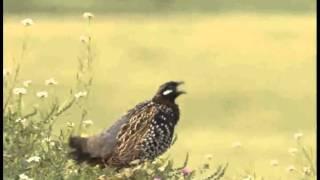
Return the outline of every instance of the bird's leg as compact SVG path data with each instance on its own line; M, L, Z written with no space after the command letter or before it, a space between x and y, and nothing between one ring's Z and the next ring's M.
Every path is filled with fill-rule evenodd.
M102 158L102 162L104 166L104 168L107 168L108 166L106 160L106 158Z

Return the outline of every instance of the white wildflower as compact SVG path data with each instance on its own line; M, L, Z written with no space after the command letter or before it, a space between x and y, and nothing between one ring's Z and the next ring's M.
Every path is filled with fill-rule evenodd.
M311 175L312 172L310 167L303 167L303 174L307 176Z
M85 12L84 14L83 12L83 16L85 19L89 19L89 20L95 17L94 16L93 14L89 12Z
M241 180L254 180L254 177L252 175L248 175Z
M29 87L29 86L32 82L32 80L25 80L23 83L23 84L25 87Z
M86 133L82 133L81 132L80 137L87 137L90 136Z
M50 146L55 146L55 142L52 141L48 144L50 144Z
M163 172L165 170L166 166L162 166L157 169L161 172Z
M106 175L101 175L96 179L99 180L106 180Z
M208 160L212 160L213 156L212 154L208 154L204 157Z
M295 154L299 151L298 150L297 148L289 148L288 150L289 154L293 155L291 156L297 155Z
M36 96L39 98L47 98L48 96L48 92L46 91L40 91L36 93Z
M85 91L81 91L75 94L75 96L76 99L80 99L79 98L87 96L87 92Z
M298 141L299 140L303 137L304 134L300 132L294 134L294 139Z
M25 95L27 92L28 91L24 88L14 88L13 91L14 94L17 95Z
M73 122L67 122L67 127L72 128L75 126Z
M46 143L48 142L51 142L51 139L48 137L45 138L41 141Z
M275 166L274 167L279 165L279 161L275 159L273 160L271 160L270 163L271 166Z
M296 170L295 166L291 165L287 167L287 171L290 172L296 171Z
M235 142L232 144L232 148L238 148L242 147L242 143L240 142Z
M57 85L58 83L54 78L50 78L50 79L45 80L45 84L48 85Z
M90 38L90 37L83 35L80 36L80 40L82 43L86 43L85 44L89 42Z
M33 180L33 178L29 178L28 176L24 174L20 174L19 176L19 180Z
M18 120L17 118L15 122L19 123L20 121L22 123L26 121L25 117L24 119L18 118Z
M27 119L23 118L24 119L18 118L18 120L17 118L15 122L20 123L22 124L24 128L27 126Z
M33 162L39 162L41 158L37 156L33 156L26 160L28 163Z
M10 71L9 71L4 68L3 69L3 77L5 77L9 75L10 75Z
M82 122L85 127L88 127L92 125L93 123L93 121L91 120L86 120Z
M27 27L33 25L34 23L32 19L28 18L25 19L20 22L25 26Z

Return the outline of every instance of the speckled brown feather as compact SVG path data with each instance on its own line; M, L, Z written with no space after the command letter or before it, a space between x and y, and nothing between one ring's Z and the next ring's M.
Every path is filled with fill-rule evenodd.
M180 82L170 81L160 86L159 90L151 100L143 102L139 104L130 110L110 127L99 134L85 138L77 136L69 138L69 144L72 149L70 153L71 157L79 163L86 162L92 165L98 164L121 168L129 166L131 161L138 160L141 162L145 160L151 160L162 154L170 147L175 127L179 119L179 109L177 104L175 104L175 99L181 94L186 93L183 91L178 91L177 86L183 83Z
M115 166L124 165L128 165L132 161L138 159L142 150L141 147L141 143L144 138L148 132L150 124L153 118L157 112L156 106L147 106L143 111L139 111L130 118L128 123L122 126L117 138L118 141L114 152L111 157L107 162L111 165Z

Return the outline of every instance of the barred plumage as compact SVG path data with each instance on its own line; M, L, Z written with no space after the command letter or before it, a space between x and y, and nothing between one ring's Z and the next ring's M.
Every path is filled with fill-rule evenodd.
M70 146L73 150L71 154L73 158L80 163L83 162L87 162L94 165L99 164L103 164L115 167L124 167L129 166L131 161L138 160L141 162L148 159L151 160L162 154L170 147L174 131L174 128L179 119L179 109L175 101L178 96L185 93L184 91L179 91L176 87L183 83L171 81L161 85L156 94L151 100L143 102L127 112L127 114L122 117L111 127L98 135L86 138L76 137L71 137L69 142Z

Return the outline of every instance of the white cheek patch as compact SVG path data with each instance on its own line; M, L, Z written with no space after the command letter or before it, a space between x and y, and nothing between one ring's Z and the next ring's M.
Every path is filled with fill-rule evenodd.
M173 92L173 90L169 89L167 90L166 90L161 94L166 95L167 95Z

